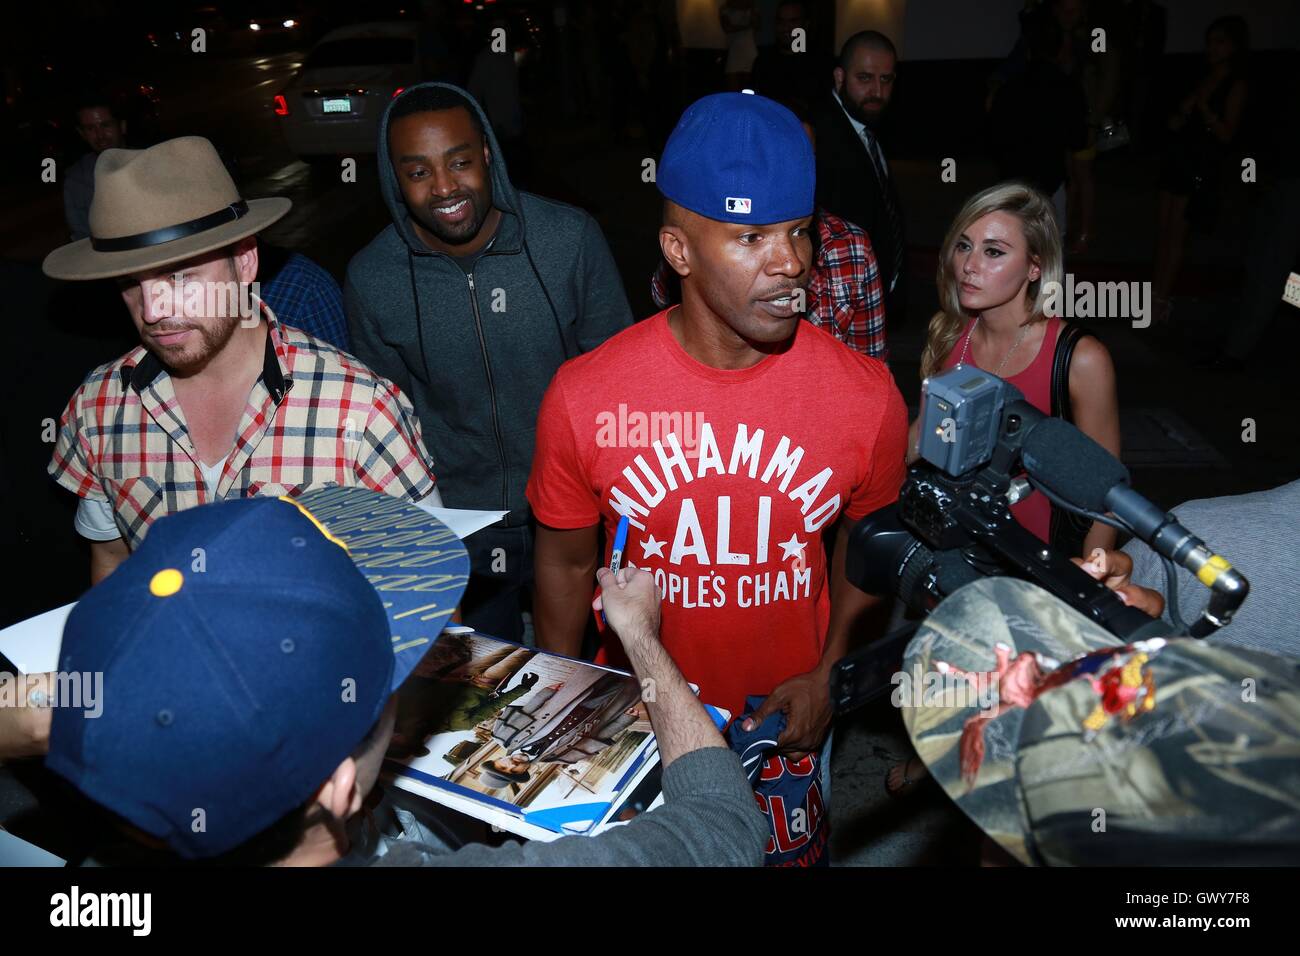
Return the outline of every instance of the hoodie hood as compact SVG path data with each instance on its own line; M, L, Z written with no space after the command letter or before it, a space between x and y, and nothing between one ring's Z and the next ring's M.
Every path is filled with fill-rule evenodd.
M493 206L502 212L493 241L470 263L428 248L416 233L391 163L387 132L394 99L382 119L377 152L382 193L393 221L350 262L344 296L355 355L410 397L447 507L509 510L508 525L524 525L529 517L525 489L534 453L538 408L556 370L565 359L595 347L632 321L616 265L597 223L581 209L516 189L510 181L497 137L478 103L455 86L429 82L402 95L430 86L456 91L476 111L486 136ZM491 555L471 547L476 573L491 574Z
M426 82L409 88L389 103L381 119L378 147L378 164L383 198L398 233L411 252L417 255L439 255L427 247L413 229L409 212L392 166L388 140L390 117L395 105L417 90L429 88L442 88L455 92L465 99L475 112L484 131L491 158L489 172L492 189L492 205L503 213L494 247L503 252L514 251L521 245L524 232L522 205L518 192L509 178L503 154L490 121L478 101L464 89L448 83Z

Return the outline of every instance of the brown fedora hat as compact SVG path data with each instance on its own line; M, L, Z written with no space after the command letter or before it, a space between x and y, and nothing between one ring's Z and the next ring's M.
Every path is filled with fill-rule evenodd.
M64 245L47 255L42 267L45 274L55 279L84 280L111 278L146 271L201 255L260 231L284 216L292 206L290 199L280 197L243 201L212 143L204 137L186 136L163 142L147 149L105 149L94 168L94 194L89 213L90 238Z

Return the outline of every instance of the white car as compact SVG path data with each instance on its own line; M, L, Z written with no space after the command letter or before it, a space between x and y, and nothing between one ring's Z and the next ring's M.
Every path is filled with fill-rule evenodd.
M274 97L273 107L290 150L300 157L311 158L376 152L380 119L393 96L420 81L419 24L398 22L353 25L329 32L308 54L300 71L283 91Z

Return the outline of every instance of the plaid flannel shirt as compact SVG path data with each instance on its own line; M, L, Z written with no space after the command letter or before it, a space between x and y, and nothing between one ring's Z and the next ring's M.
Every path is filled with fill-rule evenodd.
M819 208L814 218L818 239L807 288L807 319L855 350L887 362L884 296L878 265L869 236L859 227ZM662 257L651 283L651 296L659 309L666 308L680 298L677 277Z
M887 362L884 293L878 265L870 239L862 228L820 209L816 218L819 240L815 266L811 271L808 287L809 303L807 319L857 351Z
M302 330L346 352L352 351L341 291L334 277L310 259L294 252L274 276L261 285L262 299L283 324Z
M82 497L109 502L124 539L134 550L155 518L215 500L260 495L297 495L312 488L330 485L359 486L413 500L424 499L436 486L413 407L397 387L348 355L267 315L268 332L263 371L248 397L234 445L215 489L208 489L171 378L156 357L142 346L90 373L72 397L63 416L49 472L60 485Z

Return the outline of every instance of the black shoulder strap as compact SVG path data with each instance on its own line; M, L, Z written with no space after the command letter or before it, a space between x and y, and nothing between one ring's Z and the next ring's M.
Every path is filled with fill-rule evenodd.
M1075 348L1080 339L1092 333L1082 326L1062 321L1056 344L1051 371L1050 393L1051 405L1051 415L1073 423L1069 389L1069 370Z
M1079 340L1092 333L1082 326L1062 322L1058 336L1052 363L1050 389L1051 409L1052 416L1073 422L1069 388L1069 371L1074 350ZM1070 557L1081 554L1083 542L1092 522L1052 505L1049 540L1053 547Z

